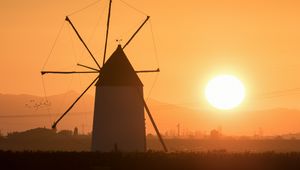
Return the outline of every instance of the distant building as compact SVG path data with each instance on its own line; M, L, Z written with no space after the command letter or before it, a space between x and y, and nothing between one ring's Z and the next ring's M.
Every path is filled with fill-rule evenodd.
M221 132L218 130L214 129L212 130L211 130L210 134L210 138L213 139L220 139L222 136Z

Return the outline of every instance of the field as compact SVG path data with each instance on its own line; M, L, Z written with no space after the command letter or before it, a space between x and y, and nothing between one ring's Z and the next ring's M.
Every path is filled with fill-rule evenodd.
M30 170L37 169L44 170L63 169L78 170L76 169L89 170L117 170L121 169L138 170L182 170L184 169L191 170L259 170L280 169L285 170L300 169L300 153L277 153L273 152L255 153L248 152L240 153L228 153L223 151L205 152L180 152L164 153L160 152L134 153L121 153L117 152L105 153L79 152L22 152L0 151L0 157L1 169L26 169Z

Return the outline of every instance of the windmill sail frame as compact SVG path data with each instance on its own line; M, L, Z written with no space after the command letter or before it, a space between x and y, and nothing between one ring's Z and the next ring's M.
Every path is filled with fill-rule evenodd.
M100 67L100 66L96 59L86 44L68 16L66 16L66 21L70 24L77 36L84 46L89 53L94 62L98 65L98 69L88 66L81 64L77 64L77 65L91 70L93 71L83 71L79 72L73 71L64 71L66 72L58 71L41 71L42 76L43 75L50 74L74 74L91 73L95 73L100 74L94 80L80 95L62 115L53 123L52 128L56 128L58 123L63 119L76 104L87 91L96 83L96 85L101 82L101 75L103 75L103 69L105 72L105 67L108 60L106 62L106 57L107 43L109 34L110 20L112 5L112 0L109 0L109 8L107 22L107 27L105 41L105 45L104 50L102 67ZM136 92L138 97L142 102L142 104L146 111L148 116L150 119L151 123L153 126L161 144L162 144L163 149L166 153L168 151L163 139L155 122L148 107L144 98L140 93L138 88ZM137 34L140 31L150 18L150 16L147 16L143 23L139 27L125 44L123 47L118 47L116 51L121 48L122 52L127 47ZM144 70L136 71L134 69L132 74L143 73L160 72L159 68L155 70Z

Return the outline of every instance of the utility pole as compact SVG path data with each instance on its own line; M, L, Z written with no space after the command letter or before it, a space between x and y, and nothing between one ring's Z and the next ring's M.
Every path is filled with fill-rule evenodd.
M179 138L180 135L180 124L178 122L177 127L177 134Z

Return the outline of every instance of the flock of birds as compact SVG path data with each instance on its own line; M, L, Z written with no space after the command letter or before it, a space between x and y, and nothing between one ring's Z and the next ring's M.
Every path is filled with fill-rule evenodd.
M45 99L38 101L37 101L33 99L32 99L30 100L29 101L29 102L25 104L25 106L26 108L35 110L35 111L46 108L51 106L51 102L49 102L49 101Z

